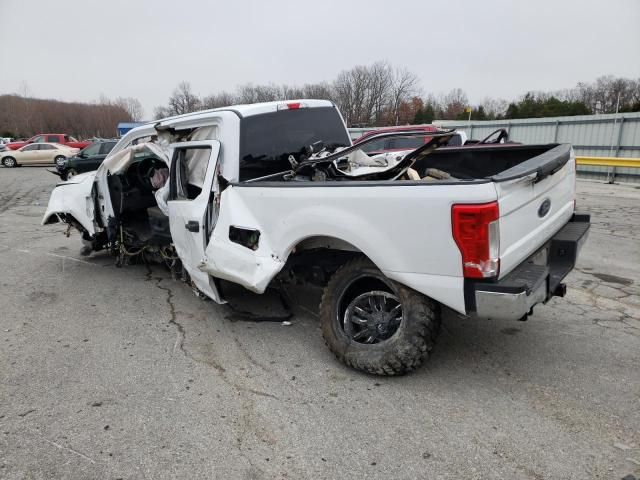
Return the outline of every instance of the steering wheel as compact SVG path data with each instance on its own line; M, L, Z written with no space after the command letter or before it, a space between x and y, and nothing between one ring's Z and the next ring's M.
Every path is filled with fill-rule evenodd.
M145 190L152 191L151 177L155 169L155 163L150 159L145 159L137 165L136 172L136 177L139 183ZM145 168L145 164L148 164L149 161L152 164L147 168Z
M502 139L506 143L508 140L508 133L506 129L502 128L494 131L478 143L481 144L497 144L502 143ZM495 140L488 141L490 138L494 136L498 131L499 133Z

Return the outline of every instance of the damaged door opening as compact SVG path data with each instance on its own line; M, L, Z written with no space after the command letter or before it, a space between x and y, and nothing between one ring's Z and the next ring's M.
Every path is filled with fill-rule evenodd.
M210 200L216 192L217 186L215 179L216 166L219 158L220 145L219 141L200 141L196 142L184 142L172 145L173 155L171 164L169 197L168 202L170 229L176 251L193 284L201 291L218 302L222 301L214 282L208 274L199 270L205 261L204 254L209 234L213 228L217 217L214 203Z

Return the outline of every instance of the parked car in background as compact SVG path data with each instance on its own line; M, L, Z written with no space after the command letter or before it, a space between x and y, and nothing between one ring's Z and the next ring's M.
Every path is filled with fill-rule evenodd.
M465 145L487 145L510 144L518 144L521 142L515 142L510 140L508 130L503 128L498 128L500 129L495 130L481 140L473 139L468 139L465 143Z
M53 143L32 143L24 146L17 150L10 150L0 153L0 163L6 167L14 167L25 164L62 164L68 157L72 157L78 153L79 149Z
M116 144L118 140L98 140L82 150L76 155L67 159L62 163L55 166L57 170L51 172L60 176L63 181L69 179L80 173L97 170L107 155Z
M75 138L66 134L53 134L50 133L46 134L39 134L23 142L19 141L7 143L7 145L11 150L16 150L28 144L37 143L57 143L72 148L82 149L89 145L92 142L83 141L79 141Z
M386 133L409 132L425 132L424 136L399 137L389 138L382 138L368 143L363 146L362 150L369 155L376 155L382 153L387 153L397 151L413 150L425 144L433 138L427 134L438 131L436 127L432 125L423 125L419 126L390 127L377 129L367 132L353 142L354 145L362 143L375 135ZM449 142L447 146L463 146L467 141L465 132L456 132Z

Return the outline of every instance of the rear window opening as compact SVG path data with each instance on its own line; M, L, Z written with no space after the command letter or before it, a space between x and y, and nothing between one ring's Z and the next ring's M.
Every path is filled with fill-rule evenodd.
M346 147L352 144L337 110L335 107L319 107L282 110L270 113L246 117L241 122L240 147L240 166L239 170L240 182L278 173L292 168L288 158L290 154L297 158L304 148L317 142L321 142L328 148Z

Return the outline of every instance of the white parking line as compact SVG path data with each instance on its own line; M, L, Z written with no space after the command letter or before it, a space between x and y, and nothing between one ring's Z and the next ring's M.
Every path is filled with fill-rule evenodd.
M21 253L37 255L43 255L57 258L66 259L76 262L84 264L96 266L100 266L99 264L83 260L68 256L57 254L50 252L35 252L28 250L16 248L6 245L0 243L0 248L3 248Z

